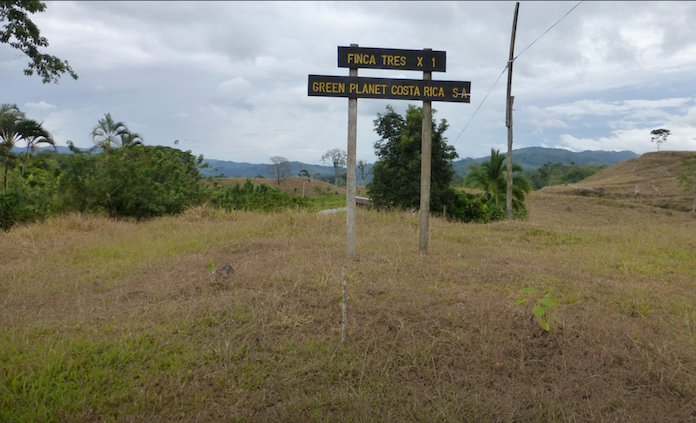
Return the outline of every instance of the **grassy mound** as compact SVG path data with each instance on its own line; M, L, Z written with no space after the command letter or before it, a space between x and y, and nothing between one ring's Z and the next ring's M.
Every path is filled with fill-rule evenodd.
M684 191L678 184L677 180L682 159L694 154L694 152L678 151L662 151L643 154L641 157L624 161L601 171L578 183L565 186L560 185L542 188L547 193L598 197L612 200L627 201L637 205L643 205L681 211L691 211L693 200L693 193Z

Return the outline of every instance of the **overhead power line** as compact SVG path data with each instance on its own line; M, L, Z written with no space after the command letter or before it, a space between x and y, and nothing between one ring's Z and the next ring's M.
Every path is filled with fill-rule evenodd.
M488 92L467 123L453 143L454 146L458 140L469 125L480 109L502 76L504 75L507 68L507 63L506 65L503 69L503 70L494 83Z
M493 84L488 92L465 126L457 137L453 143L454 146L458 140L467 128L482 106L507 69L508 69L509 63L506 63L505 67L501 73ZM538 37L517 55L513 58L513 62L559 23L579 6L584 0L580 0L578 3L552 25L543 33Z

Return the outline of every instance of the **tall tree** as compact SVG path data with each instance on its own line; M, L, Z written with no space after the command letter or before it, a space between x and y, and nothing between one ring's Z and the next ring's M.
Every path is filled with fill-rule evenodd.
M16 144L21 138L18 127L18 124L25 119L25 114L19 110L16 104L3 104L0 108L0 153L4 158L4 174L3 185L6 190L8 186L7 175L8 169L16 161L16 156L12 151Z
M50 132L43 128L43 124L30 119L25 119L18 124L23 140L27 143L26 155L34 151L38 144L48 144L55 148L55 142Z
M48 144L52 146L56 149L55 142L51 134L43 127L43 123L39 123L33 120L27 119L19 122L18 125L22 138L26 143L26 147L27 147L22 165L22 178L24 178L25 172L29 158L29 153L35 150L36 145L41 144Z
M40 35L40 30L27 15L45 11L46 5L42 2L35 0L1 0L0 5L0 43L8 44L12 47L21 51L31 59L23 73L30 76L36 72L42 79L43 83L58 82L59 77L66 72L74 79L79 78L69 65L68 61L63 61L55 56L41 53L38 48L49 46L48 40Z
M309 173L306 169L302 169L299 173L298 176L302 178L303 183L303 187L302 196L303 198L305 195L305 183L310 181L311 177Z
M334 148L327 151L321 158L324 163L327 163L332 165L334 169L335 183L335 192L338 193L337 186L338 188L338 180L340 176L342 167L346 165L347 152L338 148Z
M659 152L660 145L665 142L666 142L667 138L671 134L670 130L666 129L656 129L651 131L651 141L657 144L657 151Z
M368 187L368 194L372 197L374 205L380 207L390 206L413 209L420 208L420 184L422 117L422 108L409 104L405 118L395 112L392 106L386 105L386 113L378 113L378 118L374 120L375 130L381 139L373 144L378 158L372 169L373 178ZM439 124L433 118L432 149L431 198L430 204L431 210L442 210L443 206L449 204L453 201L455 194L450 184L455 173L452 163L458 156L453 146L447 144L444 134L448 127L447 121L443 118Z
M270 158L272 164L267 167L268 172L275 178L279 188L282 181L289 176L290 176L291 170L290 164L286 158L281 156L274 156Z
M105 150L108 150L113 147L122 147L124 138L129 141L132 135L124 123L114 121L110 113L106 113L104 119L100 119L91 134L95 145Z
M500 154L499 150L491 149L491 156L489 160L478 164L472 164L466 167L469 171L464 180L465 186L470 188L479 189L485 191L487 199L499 206L506 207L507 177L506 157ZM520 213L527 212L524 203L525 197L531 190L531 185L527 179L521 174L523 171L522 167L513 162L512 166L513 174L513 202L512 200L513 211Z
M145 145L142 137L140 134L134 133L128 131L120 136L120 147L129 147L139 145Z
M29 151L34 149L37 144L46 143L56 147L51 135L47 130L43 128L42 124L30 119L27 119L24 113L20 111L16 104L3 104L0 108L0 155L4 157L4 180L3 185L7 190L8 186L7 174L10 167L16 165L17 157L12 151L19 141L24 141L27 145L27 156Z
M362 184L364 186L365 177L366 173L365 172L367 168L368 164L367 162L363 160L359 160L357 163L357 169L360 170L361 174ZM368 176L370 172L368 170L367 174Z

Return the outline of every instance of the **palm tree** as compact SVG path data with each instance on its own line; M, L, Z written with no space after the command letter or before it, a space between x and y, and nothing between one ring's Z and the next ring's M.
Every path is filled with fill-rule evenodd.
M33 152L38 144L49 144L57 151L54 140L51 133L49 132L42 126L43 124L30 119L21 120L17 125L22 139L26 142L27 146L26 152L24 155L24 162L22 165L22 177L24 177L25 170L29 155L30 152Z
M11 151L19 141L24 140L27 144L27 154L35 148L36 144L43 143L47 143L55 147L55 144L50 133L43 128L42 124L30 119L26 119L25 114L19 110L16 104L3 104L0 108L0 147L0 153L5 157L4 164L4 188L8 188L7 172L13 161L16 165L17 156Z
M497 205L505 206L506 202L507 182L507 172L505 162L506 157L501 155L499 150L495 150L491 149L491 156L489 161L478 164L473 164L468 166L469 171L464 180L464 184L466 187L478 189L485 191L487 199L492 201ZM528 180L524 176L515 174L523 171L522 167L513 163L512 167L513 173L513 210L517 212L526 211L524 204L524 200L526 196L531 190L531 186Z
M143 140L141 135L136 133L132 133L128 131L120 136L120 143L121 147L128 147L138 145L143 145Z
M11 153L11 149L16 145L20 138L17 132L17 124L25 118L25 114L19 110L16 104L2 104L0 107L0 136L2 152L4 155L6 150Z
M35 150L36 145L41 143L48 144L56 148L54 140L51 133L42 127L43 123L37 123L35 120L25 119L18 124L22 139L27 143L27 148L26 153L27 155Z
M98 124L93 130L91 134L95 145L100 147L105 150L109 150L112 146L117 147L122 146L122 137L125 135L130 134L126 125L122 122L115 122L108 112L103 119L98 120Z

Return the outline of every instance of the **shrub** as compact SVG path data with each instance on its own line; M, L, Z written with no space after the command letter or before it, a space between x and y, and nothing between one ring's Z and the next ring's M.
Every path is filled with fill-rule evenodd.
M200 185L202 156L197 158L190 153L169 147L153 146L131 146L133 147L113 149L93 156L74 149L73 154L65 156L61 162L62 173L59 180L59 191L62 199L70 208L80 212L105 212L114 217L133 217L137 219L179 213L189 207L201 204L205 199L204 187Z
M278 188L273 188L268 185L263 183L256 187L248 177L243 186L238 183L233 186L225 188L215 188L211 195L211 203L216 206L231 210L235 209L244 210L274 211L293 206L305 207L308 203L306 199L302 197L292 197Z
M448 210L447 217L464 222L479 222L484 223L490 221L489 211L487 206L483 201L483 197L479 194L470 194L463 191L455 191L455 196Z
M9 190L0 191L0 229L4 230L8 230L20 219L22 212L21 198L18 192L13 189L7 189Z

